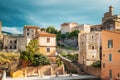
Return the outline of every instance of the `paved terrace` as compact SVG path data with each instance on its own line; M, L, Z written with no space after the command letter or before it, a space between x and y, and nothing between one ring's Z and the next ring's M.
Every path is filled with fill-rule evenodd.
M54 74L54 76L44 76L43 78L39 77L33 77L19 78L11 78L7 77L6 80L66 80L79 79L97 79L97 77L90 75L77 75L73 74L72 76L66 75L59 75L57 78Z

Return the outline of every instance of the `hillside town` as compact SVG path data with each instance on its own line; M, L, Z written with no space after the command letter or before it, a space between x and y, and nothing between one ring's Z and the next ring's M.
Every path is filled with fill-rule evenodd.
M94 25L90 24L80 24L76 22L67 22L63 23L60 25L61 27L60 31L56 29L56 32L51 32L46 29L48 28L43 28L39 26L29 25L25 25L23 29L23 33L21 34L11 34L12 32L13 31L3 32L2 25L5 22L0 21L0 59L1 57L0 64L0 74L1 80L11 80L16 78L39 77L42 79L46 76L52 77L56 77L60 80L68 79L69 80L77 79L81 79L80 76L82 75L86 75L92 80L96 79L97 80L120 80L120 49L120 43L119 39L120 35L120 15L114 15L113 13L114 9L111 5L110 7L109 5L108 12L105 12L103 16L101 21L102 23ZM8 59L6 58L11 56L7 54L13 54L15 55L10 58L10 61L6 60ZM2 60L2 58L3 57L6 59ZM76 76L76 78L72 77ZM86 79L88 78L84 78L82 79ZM67 78L63 77L66 76ZM61 78L62 75L63 78ZM60 76L61 79L59 79Z

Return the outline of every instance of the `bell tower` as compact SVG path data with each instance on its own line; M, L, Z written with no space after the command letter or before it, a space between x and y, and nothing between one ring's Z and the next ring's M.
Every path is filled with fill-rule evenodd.
M112 17L113 13L113 7L111 6L109 6L109 11Z

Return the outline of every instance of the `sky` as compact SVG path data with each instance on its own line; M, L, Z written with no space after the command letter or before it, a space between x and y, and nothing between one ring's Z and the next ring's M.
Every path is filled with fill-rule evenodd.
M108 11L108 7L111 6L115 7L114 8L114 14L119 14L120 12L120 0L0 0L0 21L2 21L2 30L5 31L11 32L13 33L20 34L24 31L23 30L24 25L33 25L41 27L47 27L51 25L57 27L55 28L60 29L60 25L65 22L76 22L80 24L101 24L102 16L103 18L104 13Z

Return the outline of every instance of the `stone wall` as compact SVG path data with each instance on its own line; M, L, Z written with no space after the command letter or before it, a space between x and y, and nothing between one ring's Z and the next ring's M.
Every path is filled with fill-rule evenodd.
M70 72L73 73L71 72L76 73L80 73L80 71L79 67L77 67L74 63L73 65L72 61L66 58L59 55L59 56L62 60L65 66L66 71Z
M94 75L98 77L100 77L101 72L101 68L94 67L90 66L85 66L84 69L84 71L88 74Z
M0 80L2 80L3 75L3 71L0 70Z
M78 48L78 39L77 38L73 38L71 39L64 39L63 43L64 41L64 45L65 44L70 47L77 48Z
M15 71L11 71L11 73L10 73L12 78L24 77L37 76L43 77L43 75L54 75L58 73L62 75L64 74L64 65L62 65L58 67L57 64L54 64L50 65L43 66L33 67L27 67L19 69Z

